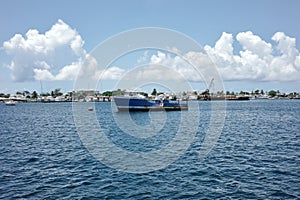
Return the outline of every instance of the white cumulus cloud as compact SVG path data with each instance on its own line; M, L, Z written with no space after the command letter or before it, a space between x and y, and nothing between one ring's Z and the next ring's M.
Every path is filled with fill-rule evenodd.
M296 39L288 36L282 32L277 32L267 41L250 31L238 33L236 36L230 33L223 32L221 36L213 46L205 45L202 52L191 51L179 56L180 51L173 47L176 51L170 53L159 51L155 54L149 55L148 50L137 63L149 64L145 67L135 71L133 79L144 79L146 78L175 80L181 77L191 81L206 81L212 78L215 72L211 69L216 68L225 81L237 80L264 81L300 81L300 55L296 45ZM115 66L102 70L97 70L97 60L86 52L84 48L84 41L77 31L61 20L58 20L48 31L40 34L38 30L32 29L28 30L25 36L18 34L14 35L11 39L3 43L3 49L12 57L11 61L7 66L11 72L11 76L14 81L47 80L74 80L78 75L90 78L116 80L121 79L123 75L127 73L126 70ZM160 70L158 66L168 66L174 73L168 73L166 68ZM178 73L181 76L174 76Z
M6 66L11 70L11 76L14 81L20 82L34 80L73 80L76 78L77 74L94 77L96 72L96 67L97 63L93 57L86 53L85 49L83 48L84 42L82 38L77 31L73 29L67 24L61 20L58 20L50 29L43 34L37 30L33 29L28 30L24 37L19 34L14 35L11 39L3 43L3 48L7 54L12 56L11 63ZM114 78L114 74L110 75L110 72L115 73L116 69L106 72L106 78Z
M221 74L224 80L243 80L266 81L291 81L300 80L300 67L299 59L300 57L299 52L296 48L296 42L295 38L288 37L284 33L280 32L275 33L270 42L266 42L258 36L249 31L238 33L235 40L242 49L239 53L234 54L234 49L232 49L234 42L232 34L224 33L222 35L214 47L208 46L208 45L204 47L205 50L215 63ZM220 44L225 48L220 48ZM226 49L228 50L221 50Z
M237 40L242 46L244 50L248 50L249 51L261 58L262 58L271 54L272 52L272 46L271 44L266 42L259 37L260 36L255 35L250 31L246 31L248 32L242 32L237 34L236 38Z
M113 67L110 67L104 70L98 70L97 73L96 73L94 78L98 80L98 79L105 80L119 80L122 76L124 74L125 70L120 68L116 66L111 66Z
M281 32L277 32L269 41L265 41L260 37L249 31L238 33L235 38L232 34L224 32L217 41L214 46L204 45L204 52L187 52L181 57L159 51L150 58L150 65L153 64L167 66L179 73L186 79L192 81L206 81L210 79L215 75L212 69L217 69L223 80L228 81L240 80L255 81L300 81L300 54L296 47L296 39L288 36ZM152 77L162 77L146 71ZM169 74L164 74L164 78L167 78ZM148 76L145 72L143 76Z

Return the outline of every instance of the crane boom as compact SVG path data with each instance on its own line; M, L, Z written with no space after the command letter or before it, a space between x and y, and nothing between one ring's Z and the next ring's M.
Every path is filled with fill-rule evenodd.
M209 93L213 87L214 82L214 78L212 78L209 85L208 90Z
M210 92L213 87L214 82L213 84L214 80L214 78L212 78L208 87L205 91L200 94L205 95L209 95Z

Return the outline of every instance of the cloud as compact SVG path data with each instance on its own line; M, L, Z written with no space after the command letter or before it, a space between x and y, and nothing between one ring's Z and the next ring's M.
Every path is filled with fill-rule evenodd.
M35 79L40 80L55 80L55 77L46 69L34 69L35 76L34 74Z
M272 44L263 40L258 36L249 31L245 32L238 33L236 37L237 45L240 45L242 50L235 54L233 47L234 42L232 34L224 33L216 43L214 47L206 45L204 48L206 52L216 64L219 71L224 80L242 80L265 81L296 81L300 80L300 63L299 61L300 57L299 52L296 48L296 42L295 38L288 37L282 32L276 32L272 38Z
M194 52L190 52L184 55L173 55L158 51L156 55L155 54L151 56L149 66L156 66L160 66L159 65L167 67L171 70L177 73L177 75L174 75L174 73L164 73L155 76L152 71L149 75L147 75L147 71L144 71L144 76L147 77L151 77L154 79L161 79L178 80L184 78L187 80L193 81L197 81L201 80L201 77L198 72L194 65L195 63L198 64L202 62L196 62L202 60L206 60L204 55L202 53ZM157 67L155 67L156 72L158 70ZM206 61L204 62L207 63Z
M84 76L90 75L94 77L96 72L96 67L97 63L93 57L86 53L85 49L83 48L84 42L82 38L77 31L73 29L67 24L61 20L58 20L49 30L42 34L37 30L33 29L28 30L24 38L21 34L17 34L7 41L3 42L3 48L7 54L12 56L11 63L7 66L11 71L11 76L14 81L21 82L35 80L48 80L52 81L57 80L74 80L78 74ZM111 75L110 77L108 70L105 77L112 78L115 76Z
M170 81L178 81L184 79L181 75L171 68L164 65L156 64L151 64L147 65L144 65L140 66L128 71L127 72L122 79L129 81L150 81L148 82L155 81L167 80Z
M33 29L28 30L24 37L18 33L7 41L3 43L3 49L12 57L11 62L6 66L10 69L12 79L19 82L35 80L75 80L76 76L98 79L120 80L124 75L133 79L155 79L160 80L164 79L173 80L184 78L190 81L206 81L215 76L213 68L217 68L224 81L240 80L257 81L300 81L300 55L296 45L296 39L288 36L281 32L277 32L271 37L269 41L265 41L259 36L250 31L238 33L236 36L230 33L223 32L221 36L213 46L205 45L202 52L189 51L179 56L180 51L174 47L169 48L171 53L159 51L153 54L147 50L137 62L137 64L146 66L132 71L115 66L102 70L97 70L97 60L86 52L84 48L84 41L77 31L61 20L58 20L50 29L43 34L37 30ZM170 70L166 68L159 70L159 66L167 66ZM129 72L134 75L128 76Z
M186 79L190 81L206 81L211 79L214 75L213 68L217 69L223 80L228 81L244 80L251 81L300 81L300 54L296 47L296 39L288 36L281 32L275 33L268 43L261 38L250 31L238 33L235 38L232 34L224 32L213 47L208 45L204 46L204 52L187 52L181 57L159 51L150 57L149 66L152 64L167 66L183 76ZM158 75L153 75L154 71L151 72L144 70L143 76L146 77L150 76L155 78L162 78ZM166 78L173 75L165 73L163 77Z
M272 52L272 46L271 44L264 41L258 36L249 31L245 32L242 32L237 34L236 38L237 40L242 46L245 51L247 51L251 52L256 55L260 58L264 58L266 56L270 55Z
M152 55L149 60L148 64L139 68L140 69L135 69L135 74L131 77L135 79L154 80L152 81L159 80L182 81L183 79L187 81L208 81L215 76L216 70L212 70L215 66L211 59L207 54L203 52L199 52L191 51L184 54L178 52L177 54L167 52L157 51L157 53Z
M115 66L113 66L104 70L98 70L97 73L96 73L94 78L97 80L101 79L102 80L119 80L122 76L124 74L125 70Z

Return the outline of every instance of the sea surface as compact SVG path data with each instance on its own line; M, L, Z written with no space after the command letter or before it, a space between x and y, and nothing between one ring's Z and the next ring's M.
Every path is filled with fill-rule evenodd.
M120 129L124 113L118 113L113 105L108 102L100 102L93 105L86 103L80 103L83 109L82 122L87 121L87 127L90 120L86 117L92 113L97 119L106 137L116 146L125 152L132 152L136 155L159 150L167 146L177 134L179 129L190 131L196 130L195 134L186 149L182 153L172 152L179 156L174 161L158 169L146 172L126 172L127 168L113 167L91 154L78 131L81 130L78 123L74 122L72 103L19 103L15 106L7 106L0 103L0 199L159 199L300 199L300 100L255 100L251 101L233 101L227 102L225 121L222 131L211 150L204 158L200 158L199 153L210 125L212 113L219 110L212 110L212 102L199 102L200 112L196 127L188 127L187 123L181 123L182 112L155 113L139 112L128 114L136 127L127 126L127 132ZM133 131L138 127L154 126L150 121L160 117L164 120L162 124L157 123L157 129L153 129L155 133L144 131L145 135L138 132L130 134L131 127ZM165 157L155 157L155 164L168 162ZM112 155L113 151L108 150L98 154ZM147 166L141 166L141 162L136 161L136 169ZM87 111L88 106L95 106L94 111ZM120 158L120 162L126 162L127 156ZM97 134L91 136L97 140ZM91 126L91 132L95 131Z

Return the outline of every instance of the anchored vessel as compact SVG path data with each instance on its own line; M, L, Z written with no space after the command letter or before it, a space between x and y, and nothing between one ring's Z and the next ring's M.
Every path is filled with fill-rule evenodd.
M5 105L10 106L14 106L15 104L15 102L11 100L8 101L7 102L6 100Z
M168 99L160 100L149 100L145 98L135 97L127 97L123 96L125 97L114 97L114 100L117 107L119 111L160 111L164 110L166 111L187 110L188 108L188 104L186 101L172 100L166 100Z

